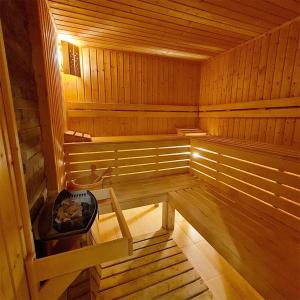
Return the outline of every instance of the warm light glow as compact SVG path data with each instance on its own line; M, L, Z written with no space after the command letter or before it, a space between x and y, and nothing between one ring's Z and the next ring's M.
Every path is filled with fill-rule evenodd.
M80 40L79 42L76 38L75 38L69 35L63 34L58 34L58 39L61 41L62 40L73 44L77 46L81 46Z
M58 44L58 52L57 50L58 56L58 61L61 73L63 70L63 60L62 49L60 41Z
M202 156L200 155L196 152L193 152L192 155L192 157L196 158L200 158Z

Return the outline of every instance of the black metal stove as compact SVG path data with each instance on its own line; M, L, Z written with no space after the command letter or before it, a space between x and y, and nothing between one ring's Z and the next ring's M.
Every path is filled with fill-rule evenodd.
M40 239L44 241L60 239L86 233L91 227L97 214L98 208L97 202L95 196L91 192L86 190L76 191L72 191L62 190L59 194L55 200L50 213L50 206L48 212L48 217L50 221L48 229L47 231L43 225L39 229L39 233ZM67 199L71 200L79 204L82 208L82 215L62 222L57 222L57 215L58 211L61 206L63 201Z

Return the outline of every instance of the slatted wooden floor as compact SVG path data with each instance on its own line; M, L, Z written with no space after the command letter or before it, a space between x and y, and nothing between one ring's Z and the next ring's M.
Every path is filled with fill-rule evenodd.
M214 299L207 286L190 263L172 238L171 234L164 230L160 230L154 233L144 235L134 238L134 250L133 255L128 257L100 265L102 267L94 268L91 272L91 285L92 295L94 299L203 299Z

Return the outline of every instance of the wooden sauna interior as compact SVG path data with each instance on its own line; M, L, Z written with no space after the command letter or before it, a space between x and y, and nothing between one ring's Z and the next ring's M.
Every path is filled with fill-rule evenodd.
M236 300L243 299L300 300L300 0L42 0L0 1L0 192L0 299L197 299ZM91 229L85 234L66 239L43 242L39 236L41 223L50 222L51 216L45 214L46 207L50 207L60 191L72 183L107 172L103 181L89 186L97 201L99 210Z

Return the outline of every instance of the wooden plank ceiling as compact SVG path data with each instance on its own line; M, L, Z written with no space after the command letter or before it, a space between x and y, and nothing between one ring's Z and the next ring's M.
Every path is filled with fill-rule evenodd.
M168 0L49 0L49 5L59 32L63 39L76 40L80 45L95 46L119 50L124 50L198 60L206 59L255 37L300 15L300 0L294 0Z

